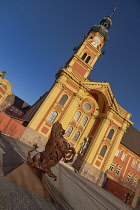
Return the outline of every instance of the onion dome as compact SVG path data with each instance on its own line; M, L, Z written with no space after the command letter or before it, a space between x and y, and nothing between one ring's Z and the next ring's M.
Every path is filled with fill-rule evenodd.
M94 32L98 32L104 37L105 41L106 42L109 38L108 33L108 29L111 27L112 23L112 16L115 11L116 11L116 7L112 12L112 14L110 16L104 17L100 23L100 25L95 25L91 28L90 32L93 31Z

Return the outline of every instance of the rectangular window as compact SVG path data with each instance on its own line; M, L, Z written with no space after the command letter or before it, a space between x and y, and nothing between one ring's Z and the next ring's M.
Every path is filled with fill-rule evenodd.
M126 157L126 155L124 153L121 158L122 161L125 161Z
M120 153L120 151L118 149L115 154L116 157L118 157Z
M16 110L13 112L17 113L18 111L18 109L14 109Z
M136 162L134 160L131 165L132 168L135 168L136 164Z
M140 172L140 164L137 169L138 172Z
M10 111L13 111L15 107L12 106L10 109Z
M112 171L113 171L114 167L114 164L111 164L109 170Z
M23 113L20 111L19 110L18 115L21 115Z
M131 178L131 176L129 174L126 179L127 182L129 182Z
M119 176L120 174L121 169L119 167L118 169L117 167L116 172L115 174Z
M132 186L136 186L137 180L138 179L133 179L132 184Z

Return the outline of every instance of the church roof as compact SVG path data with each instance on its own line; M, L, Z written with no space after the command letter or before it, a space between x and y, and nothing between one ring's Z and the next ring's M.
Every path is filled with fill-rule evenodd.
M140 131L139 131L135 128L132 126L130 126L127 130L127 131L124 135L121 141L121 143L133 152L139 156L140 156Z
M6 99L6 100L9 104L14 106L20 109L25 110L25 111L29 109L30 105L26 102L17 96L13 94L11 95L9 95Z

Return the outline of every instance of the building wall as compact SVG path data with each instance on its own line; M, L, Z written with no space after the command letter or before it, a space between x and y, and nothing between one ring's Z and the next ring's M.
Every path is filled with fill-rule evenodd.
M12 95L11 89L12 87L11 88L11 83L7 80L0 76L0 111L4 111L2 110L8 105L3 103L7 97L8 95Z
M122 185L127 188L133 190L131 191L135 191L137 187L138 181L140 178L140 157L138 156L130 150L121 144L120 144L117 150L111 165L110 169L108 173L108 177ZM118 174L117 172L119 168L120 172Z
M104 188L105 189L110 192L114 195L119 198L126 203L131 206L132 205L133 197L134 199L134 194L132 190L128 189L114 181L110 179L107 179L107 181Z
M13 137L14 137L18 138L21 134L25 128L22 124L24 122L17 120L16 120L12 118L11 118L7 115L5 113L1 112L0 115L0 132L4 133Z
M14 106L12 106L6 109L6 113L8 113L8 114L13 116L19 119L22 119L25 114L23 111L20 111L22 110Z

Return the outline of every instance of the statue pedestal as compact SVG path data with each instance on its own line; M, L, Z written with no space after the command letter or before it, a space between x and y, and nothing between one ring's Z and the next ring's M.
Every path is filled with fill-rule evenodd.
M50 201L53 201L54 199L53 193L49 185L45 179L44 177L44 173L43 172L31 167L26 163L24 163L7 175L5 177L9 179L19 185L26 188L31 191L45 198Z

